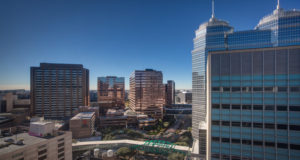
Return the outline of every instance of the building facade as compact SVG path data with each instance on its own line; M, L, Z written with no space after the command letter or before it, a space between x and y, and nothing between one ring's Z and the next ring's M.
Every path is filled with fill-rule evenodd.
M98 77L98 89L97 91L98 103L103 104L111 104L108 106L111 106L113 108L117 107L118 108L124 108L125 98L125 78L123 77L108 76L106 77Z
M156 71L151 69L147 69L145 70L137 70L133 72L130 78L130 89L129 98L130 100L129 107L138 114L145 114L150 116L153 118L158 119L162 119L163 117L163 107L165 103L165 87L163 83L163 76L161 71Z
M216 19L213 15L209 22L202 24L196 32L196 37L194 40L194 49L192 53L193 61L193 131L194 143L193 149L194 153L202 154L207 159L297 159L300 155L300 111L300 12L296 10L288 11L281 9L278 4L277 9L271 14L263 18L254 30L234 32L232 27L226 22L221 20Z
M192 104L192 92L182 91L184 92L180 92L176 94L175 99L176 100L175 103L178 104Z
M63 132L58 135L54 136L50 138L45 138L41 137L31 136L27 133L21 133L10 137L0 138L1 144L8 143L4 140L10 138L16 142L22 142L19 144L11 144L8 146L0 148L0 155L1 159L10 160L22 159L27 160L44 160L48 159L55 160L72 160L72 136L71 132Z
M70 119L70 130L72 133L73 138L87 138L93 136L93 135L95 131L95 123L96 117L95 112L80 112L82 113L78 113L77 115Z
M74 111L80 106L84 106L89 104L89 70L82 67L82 65L72 64L61 64L41 63L39 67L31 67L31 112L35 115L43 116L46 118L65 118L72 117Z
M165 86L165 93L166 99L165 97L166 103L165 101L166 105L167 106L172 106L172 104L175 104L175 82L172 80L168 80L166 85Z

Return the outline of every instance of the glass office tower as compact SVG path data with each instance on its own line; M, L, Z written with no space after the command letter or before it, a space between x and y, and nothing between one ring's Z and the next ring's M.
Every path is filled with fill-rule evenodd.
M194 40L194 50L192 51L193 65L193 128L192 132L194 137L193 152L199 153L209 159L297 159L300 155L300 34L300 11L295 10L289 11L285 11L278 7L273 13L263 18L259 23L254 30L234 32L227 22L218 20L213 16L209 22L202 24L196 32L196 37Z
M125 100L125 79L124 77L108 76L106 77L98 77L98 92L97 90L98 102L100 103L102 102L110 104L111 107L117 107L124 108Z

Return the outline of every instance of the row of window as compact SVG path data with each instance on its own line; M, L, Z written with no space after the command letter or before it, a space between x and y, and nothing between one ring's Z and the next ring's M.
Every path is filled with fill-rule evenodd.
M47 152L47 149L42 149L44 150L38 151L38 155L41 155Z
M289 92L300 92L300 87L212 87L211 91L212 90L214 92L264 92Z
M300 125L295 125L277 124L277 125L270 123L263 123L247 122L229 121L221 121L213 120L212 123L212 125L216 125L217 126L221 125L224 126L241 127L247 127L260 128L271 129L275 129L275 125L277 129L283 130L287 130L289 127L289 130L300 131Z
M212 104L212 109L224 109L241 110L239 109L246 110L274 110L276 109L278 111L288 111L289 108L289 111L300 111L300 106L289 106L279 105L275 106L273 105L238 105L222 104Z
M229 143L236 144L253 145L257 146L274 147L285 149L288 149L288 144L284 143L277 143L277 144L273 142L267 142L251 140L247 140L243 139L244 140L238 139L223 138L217 137L212 137L212 141L215 142ZM289 148L295 150L300 150L300 145L298 144L291 144L290 143Z

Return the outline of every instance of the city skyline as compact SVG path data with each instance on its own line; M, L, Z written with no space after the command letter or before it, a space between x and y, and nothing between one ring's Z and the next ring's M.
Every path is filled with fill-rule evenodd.
M129 90L129 76L135 70L142 70L148 68L162 71L164 75L164 82L169 79L174 80L178 89L191 89L192 76L191 63L192 38L195 30L199 27L199 23L207 21L211 13L209 0L205 1L192 0L183 2L177 1L149 1L143 2L133 1L127 2L115 1L111 2L105 1L91 1L83 5L75 1L67 3L45 1L41 2L35 1L18 2L14 1L4 1L0 2L2 26L0 30L1 35L0 39L1 67L0 72L3 76L0 81L0 89L29 89L30 81L30 66L35 66L42 62L51 63L81 64L90 71L90 90L97 90L97 77L110 75L115 76L125 77L125 89ZM216 1L216 17L230 21L231 26L236 26L235 30L246 30L254 28L261 16L272 12L276 5L276 0L260 1L249 1L243 2L231 0L227 2ZM281 1L282 8L289 9L298 8L300 1ZM228 6L236 8L231 12L227 12ZM243 20L240 19L247 16L247 21ZM119 2L116 6L114 2Z

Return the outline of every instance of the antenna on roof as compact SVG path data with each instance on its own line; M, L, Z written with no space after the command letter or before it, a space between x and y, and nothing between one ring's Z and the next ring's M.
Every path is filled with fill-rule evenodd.
M277 0L277 10L280 9L280 0Z
M214 9L215 11L214 7L215 9L214 4L214 0L212 0L212 18L216 17L215 16L215 12Z

